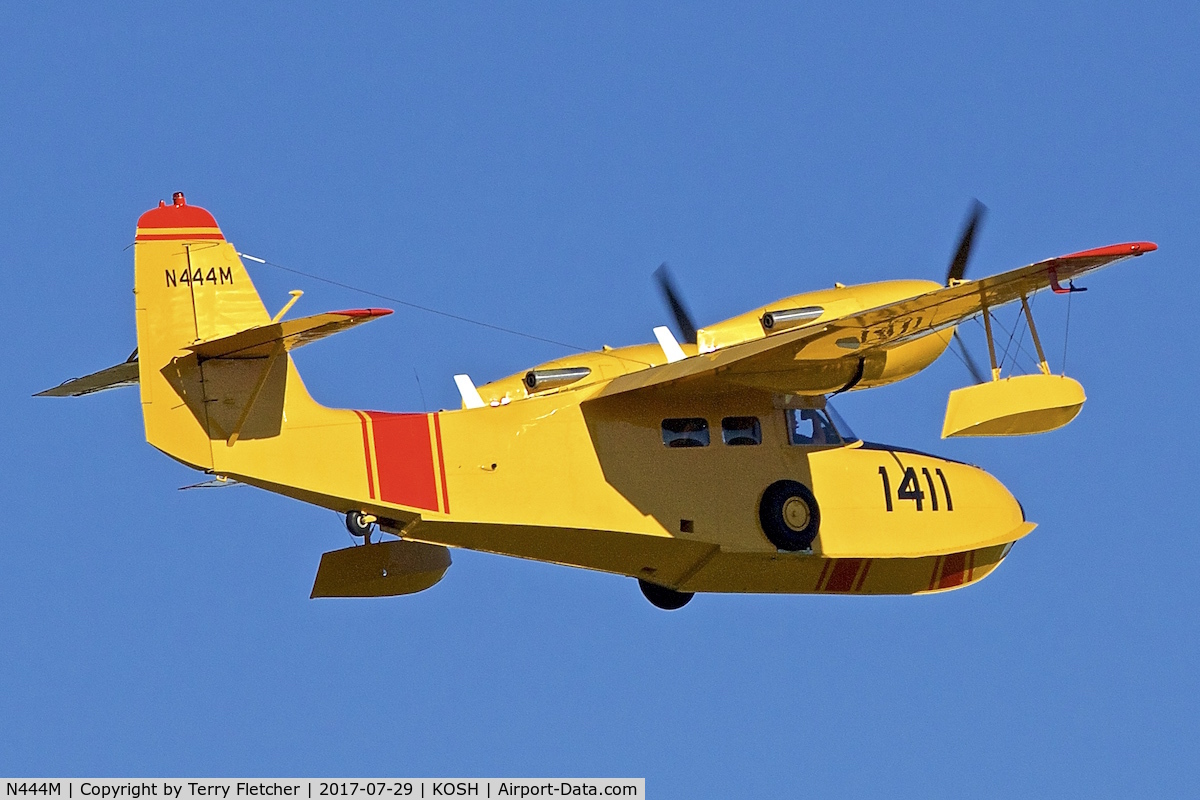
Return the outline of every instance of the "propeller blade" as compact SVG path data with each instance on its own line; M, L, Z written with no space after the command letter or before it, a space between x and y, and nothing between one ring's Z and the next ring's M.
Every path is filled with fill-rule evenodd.
M690 314L684 305L672 277L668 265L664 262L654 273L661 292L673 315L680 332L682 340L686 343L697 344L697 329Z
M951 281L963 280L969 260L973 241L977 228L987 211L986 206L976 199L973 203L960 237L959 244L948 270L946 278L947 286Z
M986 381L985 376L970 354L963 340L955 329L953 338L959 349L963 357L964 362L974 379L976 384L981 384Z

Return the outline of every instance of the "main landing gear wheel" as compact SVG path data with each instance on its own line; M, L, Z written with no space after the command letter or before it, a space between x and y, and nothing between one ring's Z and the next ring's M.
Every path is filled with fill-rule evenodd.
M759 507L760 524L768 539L780 550L789 551L809 550L817 535L820 524L820 513L816 499L810 489L799 482L788 480L780 480L770 485L763 494Z
M345 524L347 529L352 536L363 539L365 544L370 544L372 531L374 530L376 518L373 516L360 511L353 510L346 513L345 520Z
M686 593L680 592L648 582L642 579L638 579L639 585L643 594L652 605L664 610L677 610L687 604L693 597L695 593Z

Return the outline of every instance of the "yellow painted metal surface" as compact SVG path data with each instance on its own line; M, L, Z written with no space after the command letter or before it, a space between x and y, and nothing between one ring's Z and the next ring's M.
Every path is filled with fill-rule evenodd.
M823 409L825 393L883 385L919 372L941 354L953 326L980 309L1048 286L1043 264L945 288L923 281L896 281L799 294L700 330L698 345L684 345L685 358L669 364L660 344L646 344L567 356L540 366L542 370L576 369L580 379L539 389L518 374L479 387L484 406L420 415L328 408L311 399L287 350L350 326L379 310L368 309L273 323L235 251L208 213L177 199L140 219L135 248L138 372L147 441L190 466L331 509L370 513L386 530L414 543L468 548L627 575L686 592L913 594L954 589L982 579L1033 526L1006 488L980 468L905 449L825 437L796 440L789 414ZM1074 403L1070 380L1034 375L954 393L946 423L957 433L1007 426L1046 429ZM331 555L331 560L358 559L341 578L326 578L323 593L393 593L440 579L434 562L405 565L372 546L367 554ZM781 522L770 523L766 491L781 482L800 485L815 498L815 507L787 504ZM816 535L803 551L781 552L764 532L771 523L803 530L811 519ZM820 306L821 314L785 329L764 329L763 312ZM1063 279L1133 253L1110 248L1081 262L1053 260ZM373 575L391 565L404 578Z
M702 354L741 343L764 338L768 335L761 322L763 314L768 311L817 306L825 312L804 325L806 329L819 330L830 321L856 314L865 310L883 306L940 289L940 285L929 281L911 280L897 280L850 287L843 286L790 296L713 325L697 330L698 349Z
M1066 376L1045 374L1035 374L1009 377L956 390L950 393L941 438L976 436L1008 436L1041 433L1060 428L1076 417L1086 399L1083 388L1078 382Z
M478 390L484 402L490 405L501 405L535 396L542 396L565 391L573 391L599 383L606 383L618 377L668 363L663 351L659 344L642 344L615 348L606 347L599 351L574 354L537 365L534 370L549 370L580 367L589 369L590 373L587 378L571 384L542 391L530 390L525 383L525 371L479 386ZM696 345L685 344L681 346L687 355L696 355Z

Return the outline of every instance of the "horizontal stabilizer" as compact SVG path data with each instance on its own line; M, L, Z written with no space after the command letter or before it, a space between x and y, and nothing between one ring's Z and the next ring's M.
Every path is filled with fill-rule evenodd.
M220 358L244 359L269 357L281 343L284 350L290 350L392 313L391 309L369 308L328 312L311 316L271 323L247 329L234 334L188 345L186 349L193 350L201 360Z
M55 387L38 393L33 396L46 396L57 397L80 396L118 387L136 385L139 381L139 368L136 349L126 361L85 376L69 380Z

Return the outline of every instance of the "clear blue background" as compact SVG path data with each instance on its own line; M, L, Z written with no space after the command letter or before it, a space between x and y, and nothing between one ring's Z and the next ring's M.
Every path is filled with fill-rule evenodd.
M0 9L0 185L5 529L0 544L0 774L187 775L646 776L653 798L834 796L1182 796L1200 792L1194 436L1196 282L1200 19L1195 4L942 3L905 11L883 3L800 11L797 4L272 4L158 4ZM910 382L845 398L841 409L863 435L979 463L1008 484L1040 526L990 579L968 590L923 598L701 596L679 613L654 610L629 579L461 551L441 585L414 597L362 602L307 599L320 553L351 543L334 514L246 488L177 492L201 478L144 445L136 394L128 389L70 401L30 398L31 393L124 359L134 345L131 244L136 216L176 190L211 211L240 250L388 295L587 347L645 341L667 318L649 274L669 260L699 321L711 322L796 291L885 278L942 278L970 197L991 207L971 271L977 276L1113 241L1154 239L1162 251L1092 276L1071 303L1069 371L1086 385L1090 401L1074 424L1047 436L1005 441L939 441L945 395L968 377L951 355ZM389 319L301 351L296 360L313 395L325 404L397 410L458 406L451 375L464 370L483 383L569 351L404 309ZM299 314L381 302L264 267L249 265L269 308L304 288ZM1042 295L1036 305L1054 369L1061 368L1066 300Z

